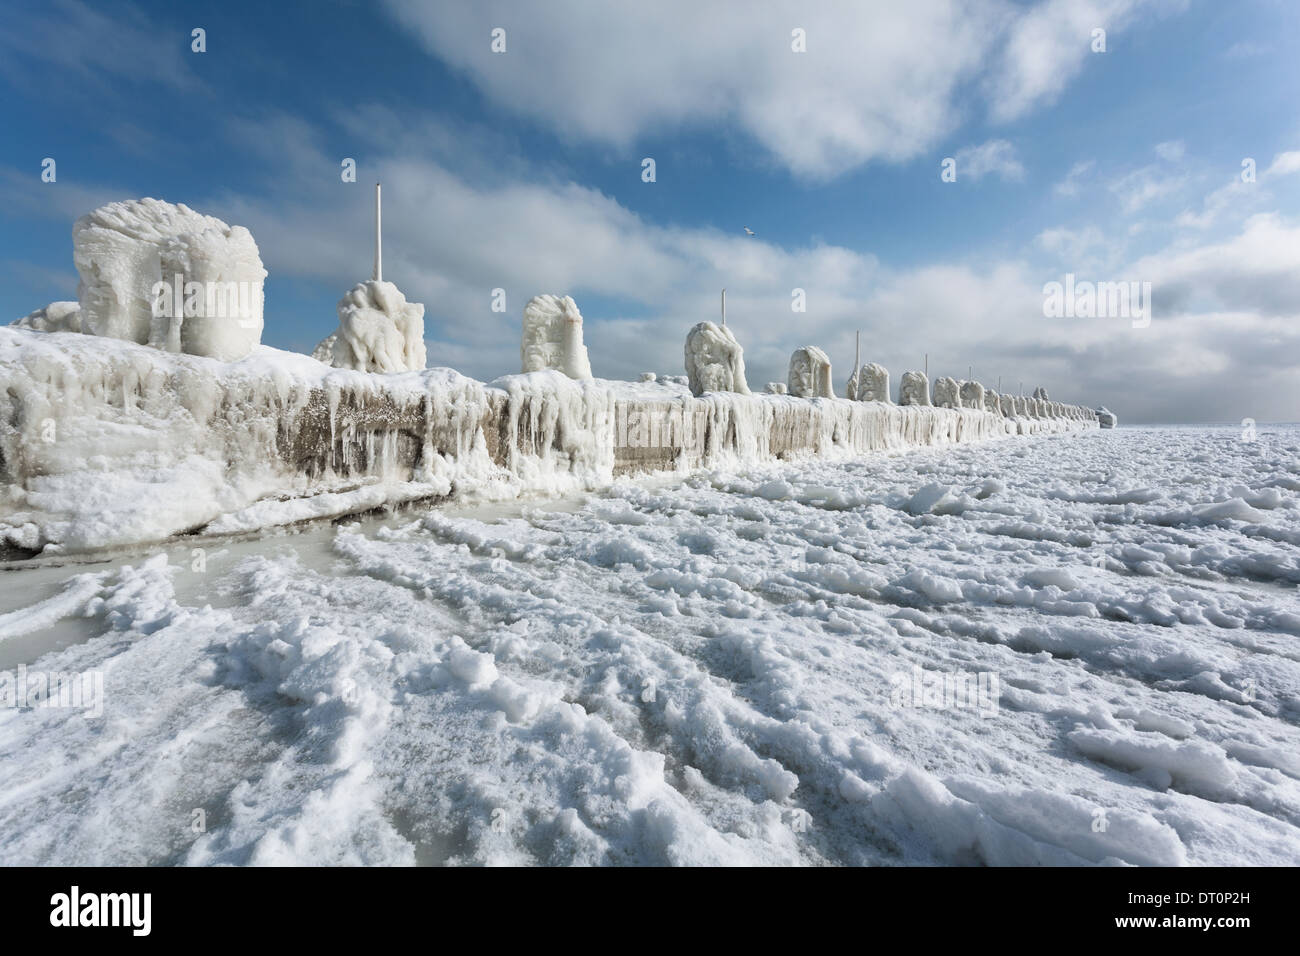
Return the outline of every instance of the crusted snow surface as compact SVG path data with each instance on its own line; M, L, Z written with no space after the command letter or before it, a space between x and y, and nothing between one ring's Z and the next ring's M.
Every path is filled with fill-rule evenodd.
M0 707L0 851L8 863L1071 864L1297 864L1300 860L1300 430L1263 426L1251 443L1235 428L1119 429L930 449L838 462L810 460L635 482L540 507L499 504L337 526L212 549L200 574L185 549L66 569L18 603L29 570L9 571L0 625L0 654L64 616L85 631L74 643L3 660L48 672L102 673L103 716L67 709ZM194 810L204 810L206 832L194 833Z

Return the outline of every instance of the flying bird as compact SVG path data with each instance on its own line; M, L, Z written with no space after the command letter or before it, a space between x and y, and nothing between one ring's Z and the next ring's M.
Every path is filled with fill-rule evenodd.
M745 233L749 236L752 237L756 236L756 233L747 226L743 227Z

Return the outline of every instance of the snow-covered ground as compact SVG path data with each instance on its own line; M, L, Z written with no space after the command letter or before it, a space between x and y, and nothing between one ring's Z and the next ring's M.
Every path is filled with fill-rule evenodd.
M27 567L2 573L0 668L102 674L102 717L76 710L0 708L0 859L7 863L836 863L981 863L1300 864L1300 428L1276 426L1245 442L1238 428L1123 429L866 456L857 462L795 462L692 477L617 482L608 492L560 501L432 511L193 546L186 542L104 564Z

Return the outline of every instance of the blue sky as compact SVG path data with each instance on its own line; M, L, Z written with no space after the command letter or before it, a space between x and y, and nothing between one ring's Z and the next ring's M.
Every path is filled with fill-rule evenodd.
M336 327L335 302L370 270L371 183L385 182L385 276L425 306L429 360L487 380L518 369L519 316L528 297L541 291L572 293L582 310L596 375L627 379L643 369L680 375L685 331L716 314L718 288L728 287L728 319L745 346L751 385L784 378L790 351L810 343L828 350L842 384L860 328L864 354L899 376L929 353L931 373L1046 386L1056 398L1112 406L1128 421L1300 420L1300 126L1294 104L1300 85L1300 6L1292 3L1131 0L916 2L906 4L598 3L95 3L6 3L0 37L5 143L0 162L0 304L11 319L77 292L69 239L73 219L105 201L153 195L251 228L268 271L264 343L306 351ZM1119 318L1045 318L1042 286L1069 273L1095 281L1151 281L1154 316L1146 329ZM340 182L342 158L357 159L358 183ZM207 53L190 51L192 28L206 29ZM506 53L490 51L492 28L506 29ZM505 288L508 312L491 312L492 289ZM43 158L57 160L57 182L40 181ZM806 31L806 53L791 51L792 29ZM1242 159L1255 160L1256 182L1241 182ZM807 312L791 312L793 289L805 290ZM656 182L641 181L643 158L655 159ZM956 182L939 178L946 157L956 159ZM1094 28L1106 29L1106 52L1092 51Z

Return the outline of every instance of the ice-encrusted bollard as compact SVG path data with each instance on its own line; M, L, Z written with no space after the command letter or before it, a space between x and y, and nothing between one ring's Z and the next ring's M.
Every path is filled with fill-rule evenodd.
M964 381L960 384L959 393L963 407L978 409L984 408L985 400L985 390L982 384L976 381Z
M963 406L957 381L951 377L945 376L935 380L934 386L933 401L936 406L956 409Z
M831 364L829 358L823 350L814 346L807 346L795 350L790 361L788 373L788 393L794 396L809 398L833 398Z
M80 279L78 291L83 332L224 360L241 359L259 344L263 325L263 285L267 274L249 230L197 212L184 205L146 198L106 204L78 219L73 228L73 257Z
M771 394L783 395L787 394L787 387L786 383L780 382L769 382L766 386L766 393Z
M919 371L907 371L901 376L900 385L899 405L922 405L927 406L931 404L928 379L924 373Z
M1016 417L1016 412L1014 402L1014 396L1003 394L998 397L1000 409L1002 415L1009 418Z
M869 363L862 366L858 374L858 380L857 399L861 401L877 401L891 403L890 393L889 372L885 367L876 363Z
M372 279L356 284L338 303L339 327L331 347L333 367L378 373L390 373L419 370L425 368L426 354L422 304L409 302L394 283ZM316 348L323 351L324 341Z
M984 393L984 407L986 411L995 414L1001 414L1000 397L996 391L992 389L986 389Z
M573 379L592 379L592 373L587 351L583 341L582 317L572 297L552 294L541 294L530 299L524 309L521 348L522 372L530 372L548 369L558 370Z
M706 321L694 326L688 334L685 345L685 363L690 390L697 396L707 392L731 392L751 394L746 382L742 348L729 328Z

